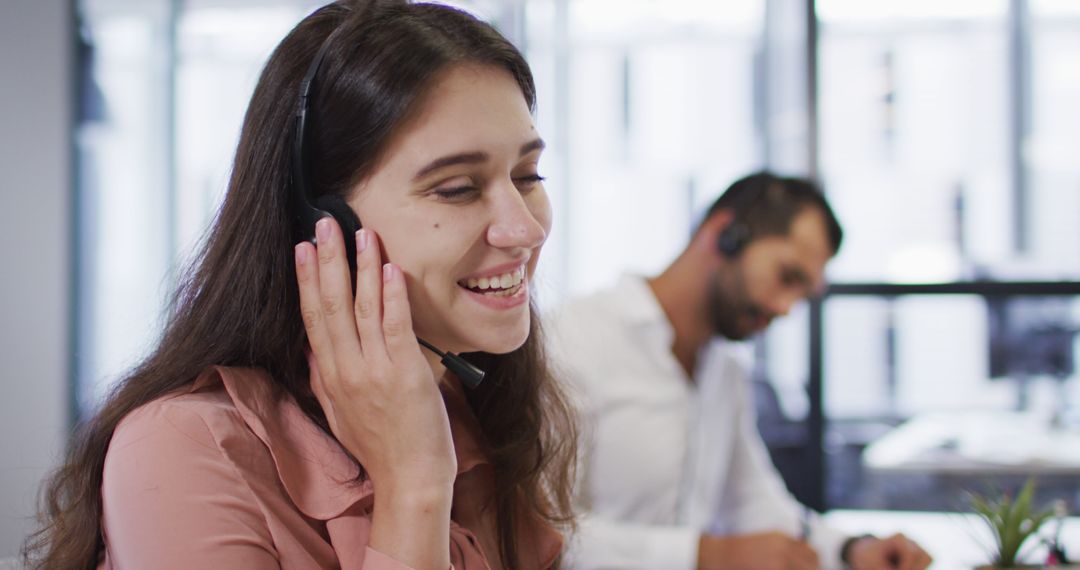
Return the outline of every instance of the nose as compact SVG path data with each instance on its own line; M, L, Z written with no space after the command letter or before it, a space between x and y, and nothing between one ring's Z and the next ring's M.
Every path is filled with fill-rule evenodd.
M509 190L500 192L492 214L492 220L487 230L487 242L494 247L505 248L513 248L517 247L531 249L542 245L547 237L550 216L546 199L542 194L543 189L535 189L527 195L523 195L511 184ZM533 193L541 193L541 196L532 196Z
M786 294L779 297L778 298L771 308L772 311L776 317L783 317L788 315L794 304L802 300L803 296L796 294Z

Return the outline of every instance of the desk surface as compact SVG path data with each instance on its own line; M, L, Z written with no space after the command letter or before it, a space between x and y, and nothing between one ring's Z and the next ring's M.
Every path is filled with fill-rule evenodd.
M853 535L869 533L884 537L899 532L916 541L934 557L933 570L970 570L976 566L987 562L993 542L989 529L974 515L955 513L946 513L852 510L835 510L825 514L825 520L832 526ZM1061 537L1067 553L1074 558L1080 558L1080 518L1073 517L1066 520ZM1035 539L1031 539L1024 546L1035 554L1030 560L1042 560L1046 551L1044 547L1035 548ZM1047 536L1056 526L1052 521L1043 530Z
M1047 417L1034 414L1003 412L969 412L946 414L929 414L913 418L866 447L863 457L869 469L881 472L948 473L959 474L1025 474L1080 475L1080 429L1052 429Z

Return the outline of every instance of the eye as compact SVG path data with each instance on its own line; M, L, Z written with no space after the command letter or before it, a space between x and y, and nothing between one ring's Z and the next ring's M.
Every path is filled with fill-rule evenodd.
M529 192L535 188L546 179L546 178L536 173L524 176L512 178L515 184L521 192Z
M805 280L799 272L786 267L781 273L781 280L784 285L790 287L802 286L805 282Z
M437 188L431 191L440 202L463 202L471 200L480 194L480 188L473 186L464 185L466 186L457 186L442 188Z

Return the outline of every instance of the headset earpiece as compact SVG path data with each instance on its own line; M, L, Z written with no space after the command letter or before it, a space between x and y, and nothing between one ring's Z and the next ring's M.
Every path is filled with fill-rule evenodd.
M750 233L749 228L746 224L736 221L731 221L719 234L717 240L717 250L726 257L730 259L737 257L742 250L750 240Z

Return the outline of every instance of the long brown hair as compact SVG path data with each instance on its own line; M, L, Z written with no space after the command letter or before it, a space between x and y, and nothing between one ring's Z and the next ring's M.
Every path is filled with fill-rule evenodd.
M344 194L369 172L390 138L438 73L453 65L472 63L495 66L513 74L531 110L536 98L531 72L519 51L487 24L450 7L393 0L340 1L317 10L295 27L277 47L263 70L244 119L233 170L224 202L195 260L176 288L161 342L151 354L119 383L97 414L79 428L65 461L43 488L41 529L29 538L23 553L29 567L56 569L94 569L104 546L101 526L103 465L111 438L120 420L139 406L187 386L209 365L261 367L325 430L325 418L310 390L292 249L293 240L289 192L291 127L300 81L319 47L334 33L320 70L309 116L308 137L312 192ZM532 333L522 347L506 355L475 353L467 356L486 370L489 378L467 396L491 446L496 479L495 508L499 524L500 557L512 567L517 559L514 531L525 518L537 518L568 530L573 522L570 499L576 441L572 415L561 390L549 372L542 351L539 324L533 310Z

